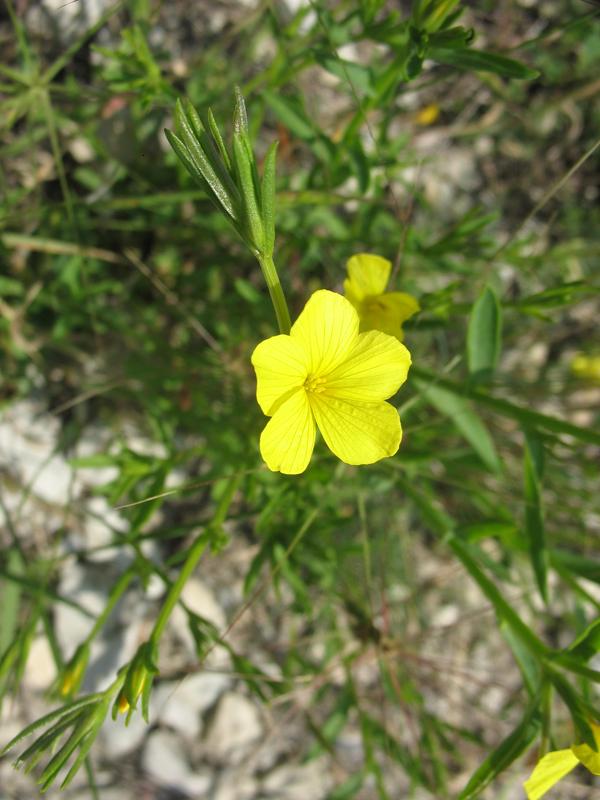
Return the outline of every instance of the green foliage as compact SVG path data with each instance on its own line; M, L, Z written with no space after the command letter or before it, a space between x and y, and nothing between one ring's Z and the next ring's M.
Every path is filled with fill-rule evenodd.
M26 746L17 762L37 775L41 788L70 781L87 758L107 713L147 713L163 639L174 606L182 605L200 665L215 646L228 651L235 671L260 701L284 703L302 686L308 757L334 752L345 731L359 732L362 757L330 793L330 800L359 797L367 784L378 798L389 797L388 772L401 769L409 786L440 799L467 772L459 798L476 798L507 769L526 771L520 758L539 736L545 748L557 724L570 718L572 739L592 742L589 721L597 718L598 603L589 584L600 584L600 563L594 555L600 417L596 405L575 414L584 386L570 374L570 359L596 330L598 223L592 158L568 174L583 153L591 153L600 120L595 96L600 58L598 19L566 0L553 11L509 8L486 13L457 0L418 0L405 15L379 0L331 5L318 1L287 17L278 7L242 17L233 34L216 35L175 70L173 53L150 36L163 7L150 1L114 6L87 32L63 48L37 51L26 25L14 15L1 79L0 340L0 409L36 394L61 418L58 447L77 471L112 469L112 477L95 489L124 518L125 530L111 529L108 544L131 560L109 589L107 605L67 664L56 641L52 608L59 602L81 607L56 587L68 545L28 539L28 521L3 500L14 488L9 474L0 485L0 700L19 693L34 637L46 636L58 671L53 690L63 705L28 727L6 747ZM341 287L346 259L356 252L375 252L397 263L390 288L418 296L422 311L404 326L414 366L397 400L405 435L398 455L368 468L346 468L319 444L309 471L295 479L266 472L257 445L264 418L255 403L250 353L262 338L287 329L314 289ZM279 680L229 643L228 635L180 603L181 591L202 557L209 564L246 538L252 547L239 614L254 608L298 623L279 659ZM470 713L480 702L464 677L460 725L440 702L454 673L450 648L438 641L432 618L442 603L458 608L460 629L471 631L466 659L481 646L506 653L522 683L484 727ZM148 638L106 691L76 698L89 663L90 649L122 595L154 578L164 589ZM437 173L436 155L447 147L449 164L467 151L476 176ZM74 457L78 443L97 424L107 432L107 443L91 456ZM153 447L149 456L129 435L131 424ZM161 555L151 559L142 545L149 540ZM458 586L446 584L445 573L458 574Z

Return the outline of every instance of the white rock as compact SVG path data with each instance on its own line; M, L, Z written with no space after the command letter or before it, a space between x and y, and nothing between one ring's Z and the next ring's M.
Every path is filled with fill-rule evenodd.
M202 723L199 710L190 702L190 698L184 690L185 682L162 682L154 691L152 697L152 705L156 718L161 722L189 739L197 738L200 734L202 729Z
M240 775L237 771L224 771L220 777L213 793L211 800L252 800L255 796L257 788L257 781L247 774Z
M87 616L76 608L64 603L57 603L54 611L56 635L64 655L66 659L70 658L76 648L87 635L94 623L94 618L104 609L106 602L106 592L92 585L88 571L74 561L65 561L59 585L59 594L76 602L93 616Z
M105 497L97 496L89 499L86 504L87 511L83 527L86 548L93 550L97 548L105 548L113 541L115 532L122 533L126 532L128 528L128 523L115 509L110 506ZM95 561L102 560L114 560L114 552L103 550L91 555Z
M222 608L217 601L212 591L198 578L192 577L186 584L182 592L181 599L189 609L213 624L221 631L225 626L226 620L224 612Z
M232 764L240 763L260 737L263 729L258 709L252 701L242 695L229 691L221 697L214 716L207 731L205 739L205 749L209 758L217 763Z
M264 779L262 787L265 792L281 800L318 800L325 797L332 787L333 783L332 778L328 771L326 759L319 759L300 765L285 765L273 771Z
M208 799L212 783L212 775L207 771L193 771L184 756L184 749L175 734L162 730L156 730L149 737L143 752L142 765L146 773L158 784L175 789L197 800Z
M49 645L46 637L42 635L35 638L32 642L28 656L23 682L27 688L40 691L48 689L56 676L56 669L51 649Z
M24 485L31 486L32 493L46 502L62 504L68 502L76 484L73 471L62 456L53 453L59 433L58 420L49 414L41 413L37 405L26 400L15 404L5 412L0 422L0 462Z
M219 697L231 684L231 680L226 674L203 672L186 677L182 682L177 683L171 682L162 684L157 688L162 689L163 685L168 687L168 697L172 703L177 700L177 704L186 704L188 708L192 709L200 715L204 713L213 706ZM163 719L159 712L159 719Z
M141 714L137 712L132 715L127 727L124 723L124 719L121 715L114 721L109 714L103 725L100 734L104 755L109 759L115 759L132 752L139 746L150 729Z

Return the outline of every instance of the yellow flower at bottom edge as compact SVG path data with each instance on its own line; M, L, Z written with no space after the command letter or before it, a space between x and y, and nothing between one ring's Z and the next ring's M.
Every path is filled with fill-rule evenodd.
M538 800L552 787L580 763L584 765L593 775L600 775L600 752L596 752L586 744L579 744L563 750L549 752L537 764L531 776L524 784L528 800ZM600 725L590 723L597 744L600 750Z
M369 464L397 453L401 438L401 427L398 411L385 400L393 395L405 380L411 361L409 352L398 340L378 331L359 334L359 317L353 306L341 294L321 289L312 295L288 335L278 335L261 342L251 355L257 378L257 400L263 412L271 417L260 437L261 454L270 470L296 475L306 469L314 448L317 426L331 451L345 463L353 465Z
M363 253L352 256L347 263L348 277L344 282L344 294L356 309L360 318L360 331L379 330L395 337L402 341L403 337L402 324L420 310L419 302L411 295L399 292L386 292L391 270L391 262L377 255Z

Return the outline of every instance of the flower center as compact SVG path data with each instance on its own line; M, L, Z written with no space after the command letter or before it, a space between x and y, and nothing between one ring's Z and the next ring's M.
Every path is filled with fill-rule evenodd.
M304 386L307 392L314 393L322 393L325 389L326 379L325 377L315 376L310 375L305 379Z

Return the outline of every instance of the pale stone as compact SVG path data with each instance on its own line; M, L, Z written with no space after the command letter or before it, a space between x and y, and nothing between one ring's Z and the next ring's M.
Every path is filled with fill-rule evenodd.
M333 785L333 780L328 771L326 759L311 760L303 765L284 765L268 774L264 780L262 786L263 790L270 795L276 797L280 800L319 800L326 797Z
M115 759L132 752L138 748L149 731L149 726L144 720L139 710L132 715L127 727L124 723L124 717L120 716L115 720L109 715L102 726L100 736L104 755L109 759Z
M205 741L205 749L209 758L217 763L236 764L243 760L263 733L263 728L258 710L255 704L245 696L229 691L222 696L206 734Z
M212 776L207 770L197 771L192 770L184 755L184 750L179 740L175 734L162 730L155 730L148 738L142 757L142 765L147 775L159 784L180 791L196 800L209 799L212 782Z
M226 622L225 613L217 601L212 591L198 578L192 577L186 584L182 592L181 599L190 610L213 624L220 630L224 629Z
M35 638L31 645L27 660L26 668L23 681L25 686L30 689L39 691L43 691L48 689L56 677L56 669L51 649L46 637L42 635Z

